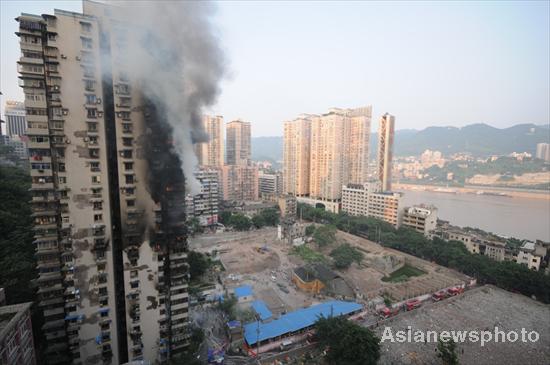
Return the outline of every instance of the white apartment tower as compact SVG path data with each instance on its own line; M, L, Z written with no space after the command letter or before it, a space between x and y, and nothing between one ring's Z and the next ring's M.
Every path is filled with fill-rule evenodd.
M21 57L19 61L20 85L25 93L32 183L34 228L38 267L38 298L45 320L42 330L47 342L45 361L49 364L119 364L131 361L164 362L187 345L188 302L184 197L184 180L179 161L167 146L169 138L160 125L162 116L137 85L133 85L124 70L131 61L125 57L124 44L129 25L123 20L109 18L107 4L84 1L84 14L55 10L54 15L22 15L18 17ZM155 134L147 133L148 128L156 130Z
M392 166L393 150L395 117L387 113L380 118L378 133L378 152L377 156L378 160L378 177L381 182L383 191L391 191Z
M6 125L6 135L10 137L18 136L22 136L26 134L27 125L26 121L25 104L22 102L7 100L5 104L4 112ZM40 66L31 66L25 65L25 67L28 71L28 69L34 67L40 68ZM21 71L24 66L20 63L17 68Z
M311 121L315 116L304 114L292 121L288 121L284 123L283 170L283 192L297 196L309 196L310 160L311 126Z
M209 138L209 142L199 143L195 145L199 166L220 167L224 165L224 141L223 120L223 116L207 116L206 114L203 118L203 126Z

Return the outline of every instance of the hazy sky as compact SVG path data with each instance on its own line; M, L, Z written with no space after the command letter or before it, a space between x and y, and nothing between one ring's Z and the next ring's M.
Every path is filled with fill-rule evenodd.
M375 122L385 111L395 114L397 129L413 128L419 129L432 125L462 126L470 123L483 122L499 127L528 122L542 124L550 122L550 39L549 2L392 2L233 2L220 2L215 20L229 63L229 75L222 85L222 94L212 112L223 115L226 121L239 117L252 122L252 132L254 136L282 135L282 122L303 113L322 113L332 106L343 107L373 105ZM21 90L17 85L16 62L19 56L15 18L20 12L37 13L52 13L53 8L81 11L81 1L1 1L1 74L2 108L6 99L24 99Z

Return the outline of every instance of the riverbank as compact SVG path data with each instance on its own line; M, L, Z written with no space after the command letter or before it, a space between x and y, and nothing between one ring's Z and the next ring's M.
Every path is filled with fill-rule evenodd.
M463 187L444 187L435 185L405 184L395 183L391 185L393 190L401 190L424 191L444 193L455 194L467 194L490 195L494 195L506 197L516 197L520 198L544 200L550 201L550 192L541 190L512 188L496 187L470 185Z

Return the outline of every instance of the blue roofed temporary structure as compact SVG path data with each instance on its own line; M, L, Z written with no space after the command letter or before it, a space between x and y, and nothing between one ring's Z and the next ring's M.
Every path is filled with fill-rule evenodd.
M362 305L354 302L336 301L330 301L282 315L279 319L266 323L260 323L254 322L244 325L244 336L247 344L252 345L265 340L275 338L282 335L298 331L314 325L319 317L325 317L345 315L361 310L363 307Z
M272 313L271 312L263 301L259 300L258 300L251 302L251 305L254 310L259 316L262 321L266 320L272 317Z
M238 287L234 289L235 296L238 298L249 296L252 296L253 294L252 287L247 285L243 285L245 286Z

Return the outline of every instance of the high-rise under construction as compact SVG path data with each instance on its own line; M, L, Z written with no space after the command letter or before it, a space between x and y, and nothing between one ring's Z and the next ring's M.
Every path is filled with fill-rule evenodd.
M185 348L188 342L187 246L185 220L185 181L180 159L174 151L173 140L166 113L140 86L133 83L126 70L133 60L125 55L125 22L110 17L108 5L85 1L83 14L56 10L53 15L22 14L18 18L21 55L18 65L27 113L35 241L38 266L38 300L44 316L43 335L47 343L44 350L46 364L120 364L130 361L165 362L175 353Z

